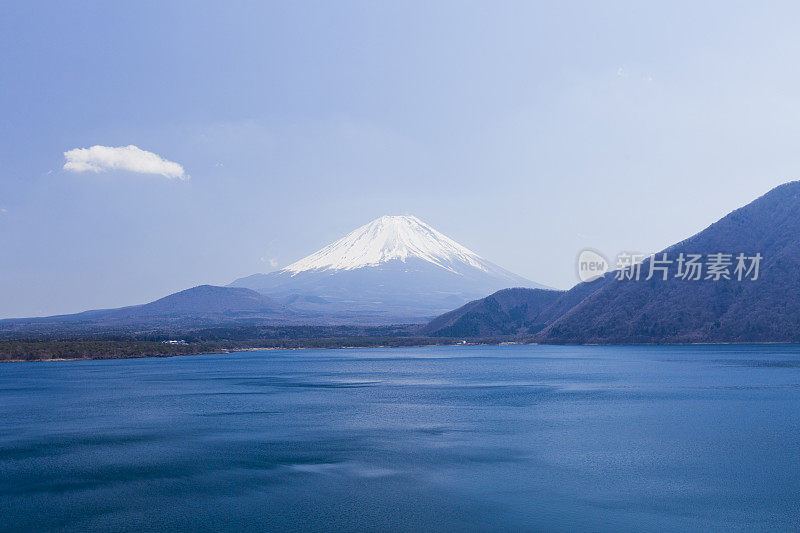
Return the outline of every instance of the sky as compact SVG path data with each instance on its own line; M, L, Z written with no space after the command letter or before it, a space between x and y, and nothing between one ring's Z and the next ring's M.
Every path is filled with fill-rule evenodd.
M576 257L586 247L613 256L620 251L655 252L695 233L777 185L800 177L800 5L792 2L458 2L8 2L0 12L0 317L40 316L143 303L198 284L226 284L239 277L285 266L381 215L412 214L492 262L539 283L566 289L577 282Z

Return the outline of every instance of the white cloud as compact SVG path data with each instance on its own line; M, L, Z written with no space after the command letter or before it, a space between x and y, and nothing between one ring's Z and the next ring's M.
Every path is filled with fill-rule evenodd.
M277 267L279 263L277 259L275 258L270 258L262 257L261 256L260 261L264 263L268 263L271 267L275 268Z
M111 147L97 145L87 148L78 148L64 152L66 162L62 169L72 172L104 172L114 170L122 170L139 173L160 175L170 179L188 180L189 178L184 169L180 164L167 160L154 153L143 150L133 145L117 147Z

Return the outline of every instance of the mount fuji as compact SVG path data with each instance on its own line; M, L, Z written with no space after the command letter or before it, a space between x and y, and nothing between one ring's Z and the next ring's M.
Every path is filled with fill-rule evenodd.
M257 274L236 280L228 286L252 289L298 311L347 319L373 321L412 320L433 316L503 288L514 287L546 288L491 263L413 216L383 216L357 229L322 249L279 270L268 274Z

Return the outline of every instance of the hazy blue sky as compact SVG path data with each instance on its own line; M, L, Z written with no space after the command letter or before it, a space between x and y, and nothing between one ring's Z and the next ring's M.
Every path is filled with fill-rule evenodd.
M538 282L564 288L576 283L575 257L582 248L652 252L688 236L778 184L800 176L800 8L797 3L733 2L420 2L310 3L94 2L4 2L0 18L0 316L30 316L140 303L201 283L225 284L237 277L285 265L383 214L413 214L491 261ZM137 146L183 166L190 180L122 171L72 173L64 170L65 151L93 146Z

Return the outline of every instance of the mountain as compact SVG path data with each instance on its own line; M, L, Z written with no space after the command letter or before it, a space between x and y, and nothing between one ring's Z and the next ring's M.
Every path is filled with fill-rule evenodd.
M503 288L518 286L545 288L540 285L512 273L488 261L412 216L383 216L355 230L344 237L314 253L278 271L267 274L257 274L236 280L229 286L249 288L291 305L294 309L353 319L381 319L415 320L433 316Z
M94 310L68 315L2 321L2 327L10 330L28 326L64 325L74 329L86 326L90 328L154 326L195 327L224 323L228 325L341 325L418 324L440 313L508 286L539 286L493 264L411 216L388 216L379 218L315 253L272 274L258 274L237 280L228 287L204 285L178 292L146 304L113 309Z
M800 182L791 182L778 187L744 207L733 212L694 236L656 254L657 259L664 253L674 259L682 254L708 254L725 253L763 256L758 279L689 280L669 275L667 281L655 276L650 280L617 279L615 271L589 283L582 283L562 294L536 316L536 326L546 323L532 338L543 343L643 343L720 342L775 342L800 341ZM528 335L533 332L515 316L486 302L476 306L488 312L474 315L471 329L481 332L511 332L518 335ZM514 295L516 308L541 305L541 294L523 290ZM442 316L427 325L432 334L437 334L436 324L448 324ZM650 260L646 260L640 269L644 273L649 272Z
M563 291L540 289L510 288L499 291L487 297L473 301L457 309L444 314L431 321L423 330L424 334L434 336L459 337L488 337L536 333L547 325L552 319L548 312L556 301L563 295Z
M285 313L285 307L272 299L249 289L203 285L178 292L144 305L120 309L120 313L124 312L132 316L206 315L236 314L249 313Z
M257 292L247 289L202 285L175 293L146 304L113 309L93 310L74 314L30 319L14 319L3 321L7 323L18 322L57 323L78 323L104 325L123 325L193 319L208 320L242 317L285 318L294 314L280 303Z
M742 281L731 279L693 281L672 277L663 282L656 277L649 281L618 280L607 274L598 289L542 331L538 336L544 342L747 342L800 340L800 182L791 182L778 187L747 205L731 213L698 234L663 251L671 257L687 254L743 253L749 256L758 253L763 256L758 279ZM643 264L643 272L649 269L649 260Z

